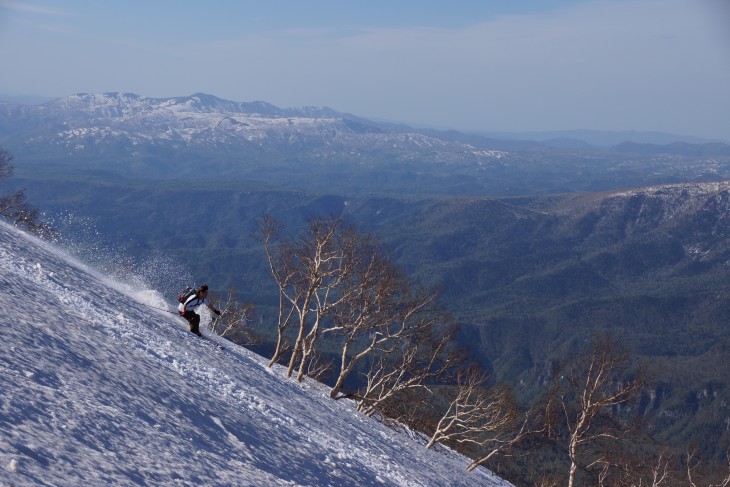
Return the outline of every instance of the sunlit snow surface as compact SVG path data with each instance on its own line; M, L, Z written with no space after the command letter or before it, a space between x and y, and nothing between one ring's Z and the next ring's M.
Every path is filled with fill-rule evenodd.
M0 485L233 485L402 485L425 486L468 485L509 485L482 469L466 474L468 460L446 449L426 450L422 440L410 434L398 433L356 412L350 402L329 400L320 384L284 379L281 368L269 369L260 357L224 341L225 351L190 334L174 314L152 309L169 307L157 293L142 289L130 289L99 275L47 244L31 238L0 222L0 471Z

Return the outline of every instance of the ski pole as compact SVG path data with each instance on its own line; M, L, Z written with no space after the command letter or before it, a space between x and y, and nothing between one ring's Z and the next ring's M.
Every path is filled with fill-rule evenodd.
M157 307L145 304L146 303L138 303L149 308L158 310L173 314L177 315L180 313L172 311L171 311Z

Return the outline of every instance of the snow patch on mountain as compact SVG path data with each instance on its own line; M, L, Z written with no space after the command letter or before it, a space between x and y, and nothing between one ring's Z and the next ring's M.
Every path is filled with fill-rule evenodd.
M212 147L227 145L244 149L250 144L280 151L284 147L334 151L337 155L351 150L368 149L400 153L396 158L431 160L449 162L480 163L504 157L506 152L487 150L470 145L412 132L394 132L382 129L372 122L324 107L302 107L283 109L264 102L235 102L200 93L186 97L164 98L147 98L128 93L85 94L81 93L36 106L24 108L24 117L58 120L55 124L63 126L61 130L36 135L29 140L34 144L46 143L76 150L90 143L89 138L98 136L104 141L116 139L122 143L160 145L173 141L196 147Z

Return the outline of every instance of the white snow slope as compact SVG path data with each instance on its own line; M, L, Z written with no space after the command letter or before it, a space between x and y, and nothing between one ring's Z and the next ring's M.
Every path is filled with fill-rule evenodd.
M466 473L467 459L445 448L427 451L417 435L398 433L356 412L351 402L328 400L325 387L312 381L298 382L285 378L281 368L269 369L261 357L213 336L227 347L222 349L189 333L175 314L155 311L147 306L167 307L156 292L129 289L94 272L55 248L0 222L0 481L0 485L98 486L103 485L282 485L339 486L396 485L401 486L510 485L483 469Z

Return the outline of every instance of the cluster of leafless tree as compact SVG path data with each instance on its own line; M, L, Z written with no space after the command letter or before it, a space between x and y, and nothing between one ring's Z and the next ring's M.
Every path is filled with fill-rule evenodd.
M412 286L371 237L360 233L336 218L310 220L307 233L285 242L278 240L279 225L272 217L266 215L261 221L259 234L263 242L271 270L279 289L279 308L276 345L269 366L285 359L288 377L294 375L300 380L311 371L321 369L312 365L319 362L319 347L325 337L329 348L336 344L339 363L330 396L334 399L345 397L357 399L360 411L370 415L401 393L426 387L429 381L442 376L445 370L453 367L454 357L450 352L451 333L445 325L447 321L435 304L436 292ZM347 380L360 365L366 365L364 384L355 391L343 392Z
M568 472L555 484L545 478L544 485L665 485L671 474L666 454L649 464L631 459L623 446L633 426L619 420L617 412L634 404L648 380L643 371L631 369L631 356L609 336L595 337L587 347L564 364L543 400L525 412L518 404L508 386L492 384L486 371L469 363L454 345L454 330L447 315L436 305L436 291L413 286L393 263L373 237L362 234L338 218L311 219L304 234L282 239L279 222L267 215L260 221L258 235L265 249L270 269L279 289L279 303L276 346L268 365L285 364L288 377L318 376L331 365L322 361L323 350L338 357L329 397L355 399L359 411L404 423L428 435L427 449L439 443L458 448L466 447L474 459L468 471L498 458L526 451L519 445L547 440L562 447ZM690 486L694 467L686 467ZM716 485L728 487L730 475Z
M488 376L474 365L464 370L464 355L453 346L455 329L436 303L437 291L411 285L371 236L361 234L337 218L312 219L304 234L283 241L280 237L280 226L271 216L264 216L260 223L259 234L265 248L270 268L279 289L279 306L276 347L268 365L283 362L287 367L287 375L299 379L322 371L318 348L326 337L329 351L339 357L330 397L334 399L349 398L356 400L358 410L369 416L375 414L418 427L431 435L427 448L439 443L466 444L479 447L488 453L475 460L469 469L473 469L499 454L504 453L521 440L545 428L536 428L535 413L522 414L507 387L488 387ZM455 381L456 387L439 387L439 399L454 393L446 412L433 413L435 386ZM359 372L358 380L348 382L355 370ZM427 412L432 421L423 421L423 412Z
M52 230L48 225L40 220L40 215L39 210L31 206L27 201L26 195L24 190L16 190L4 195L0 196L0 217L10 223L42 237L48 237L52 235ZM5 149L0 148L0 180L6 179L12 176L14 171L14 166L12 163L12 156Z

